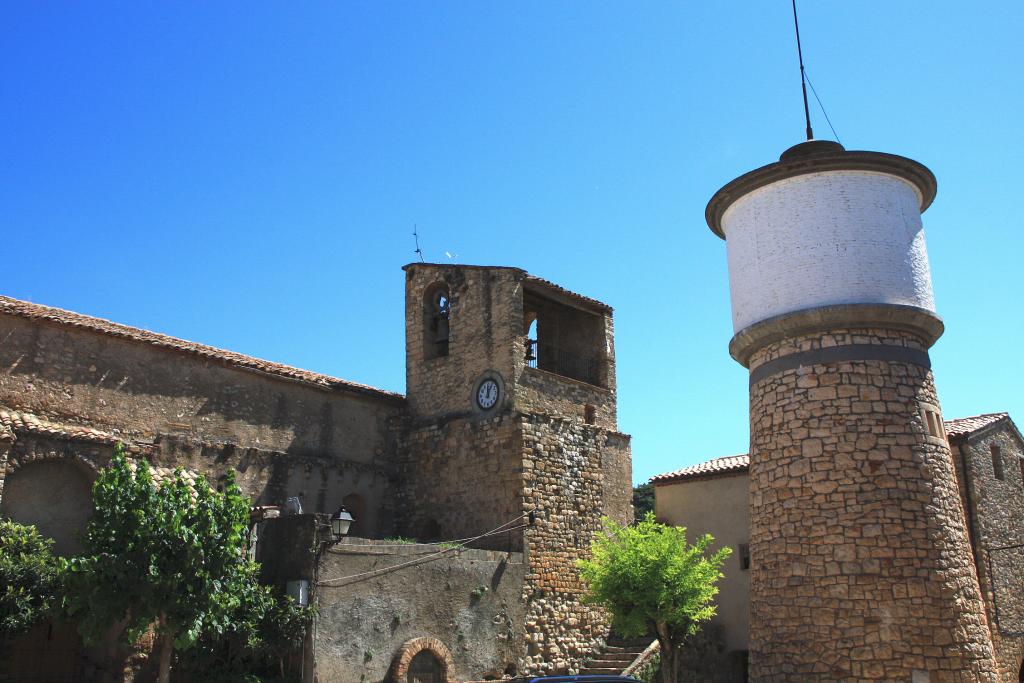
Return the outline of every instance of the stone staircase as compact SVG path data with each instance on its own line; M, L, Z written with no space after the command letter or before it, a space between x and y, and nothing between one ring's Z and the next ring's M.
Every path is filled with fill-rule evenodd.
M632 639L627 640L613 635L602 651L593 658L585 663L579 674L594 674L619 675L637 659L651 644L652 639L648 638Z

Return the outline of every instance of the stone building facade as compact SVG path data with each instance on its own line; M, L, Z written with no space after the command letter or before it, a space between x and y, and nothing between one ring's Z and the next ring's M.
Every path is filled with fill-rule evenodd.
M575 565L605 515L625 522L632 517L630 439L617 431L612 309L516 268L417 264L406 266L407 394L401 395L45 306L0 297L0 514L38 527L58 539L58 551L71 554L89 513L89 485L118 442L160 468L183 467L216 483L230 468L255 505L279 506L296 496L307 513L331 513L343 504L357 517L351 533L377 547L358 550L345 544L322 554L323 565L296 579L311 580L322 612L310 646L320 682L394 679L394 663L412 651L395 640L445 644L443 649L424 646L416 665L443 665L452 679L471 680L510 672L573 671L608 635L607 615L583 604ZM338 646L338 634L352 629L352 614L369 615L374 603L363 590L334 590L370 570L375 594L392 595L407 616L371 657ZM473 550L441 553L450 581L431 563L377 574L370 565L393 561L402 554L378 540L396 535L427 544L457 539ZM500 646L481 648L493 661L472 654L457 640L459 632L500 640ZM492 584L493 592L465 604L467 595ZM429 603L452 605L447 613Z
M959 501L970 531L971 559L981 583L986 615L985 623L994 644L1000 682L1018 683L1024 675L1024 591L1019 587L1024 586L1024 440L1006 412L945 421L944 428L951 449ZM750 578L754 568L748 550L751 531L749 498L750 486L749 455L719 458L653 477L658 521L685 526L694 534L712 533L718 545L734 549L723 579L714 623L720 626L724 636L722 644L728 654L746 656L748 623L750 619ZM814 594L825 596L836 590L826 575L815 574L813 553L802 575ZM882 526L869 538L888 543L894 530ZM831 539L838 547L858 537ZM741 670L732 669L734 682L744 680ZM914 580L909 578L901 592L913 590ZM878 605L879 618L886 616L887 604ZM878 645L889 648L894 637ZM808 538L814 538L815 531L808 526Z

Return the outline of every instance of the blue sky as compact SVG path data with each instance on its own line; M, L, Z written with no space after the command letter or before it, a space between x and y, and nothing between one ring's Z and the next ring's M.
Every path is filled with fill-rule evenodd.
M90 314L390 389L404 391L403 264L414 259L411 228L418 224L427 260L519 266L616 307L620 429L632 433L635 481L701 460L747 450L746 372L726 354L731 331L725 247L703 224L704 204L721 185L803 139L802 107L788 0L727 3L656 2L6 3L0 13L0 254L0 293ZM1024 2L803 2L799 8L807 69L846 148L900 153L926 163L939 178L939 198L924 216L938 307L948 326L932 357L946 417L1007 410L1024 425L1021 281L1022 90ZM818 137L832 136L816 107L811 111Z

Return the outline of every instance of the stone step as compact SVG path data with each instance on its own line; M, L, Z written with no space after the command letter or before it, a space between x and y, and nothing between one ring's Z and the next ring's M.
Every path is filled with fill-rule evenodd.
M581 671L581 674L594 675L616 675L621 674L622 668L608 667L587 667Z
M596 662L600 661L617 662L624 661L628 663L638 656L631 653L604 653L594 657L589 661Z

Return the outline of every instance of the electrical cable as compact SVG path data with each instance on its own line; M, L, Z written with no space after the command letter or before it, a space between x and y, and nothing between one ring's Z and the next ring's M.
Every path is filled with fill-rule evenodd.
M825 108L814 87L809 75L805 74L806 79L817 102L837 142L842 144L836 131L832 124Z
M461 545L457 545L390 567L385 567L348 576L336 577L317 581L317 586L328 587L335 587L329 582L346 581L366 577L396 570L414 564L422 563L443 555L454 552L459 552L468 549ZM508 526L530 515L526 513L518 517L508 521L497 527L483 534L463 540L468 543L494 535L506 533L529 526L529 523L513 527Z
M330 549L331 552L335 552L339 549L344 548L374 547L378 548L385 547L402 547L425 546L434 546L446 544L462 544L481 537L477 536L448 540L441 540L429 543L423 543L413 542L409 543L401 542L386 543L387 539L383 543L351 544L346 543ZM484 535L489 535L500 531L502 533L507 531L504 527L514 523L528 516L529 512L524 514L510 520Z
M352 583L362 579L385 574L412 565L426 563L435 559L440 559L440 556L450 553L460 553L471 548L459 547L452 547L402 563L388 567L384 567L348 576L325 579L316 583L318 587L332 588L340 586L329 582L345 581ZM507 529L497 533L502 533L529 526L529 524L525 524ZM475 540L494 534L489 533L479 536Z

